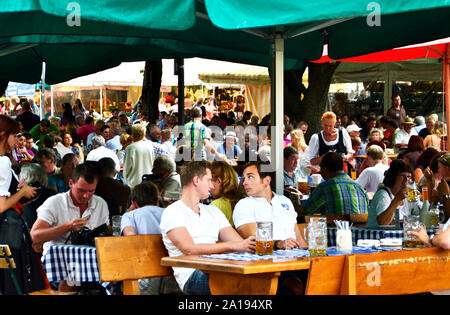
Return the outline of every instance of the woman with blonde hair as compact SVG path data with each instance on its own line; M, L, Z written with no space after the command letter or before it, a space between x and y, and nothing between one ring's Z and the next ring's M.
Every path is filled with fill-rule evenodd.
M211 163L210 167L212 175L212 184L214 187L210 192L215 200L210 204L217 207L224 213L230 224L234 227L232 216L234 207L239 200L245 197L245 194L239 185L237 173L235 171L229 164L220 161L216 161Z
M447 134L446 128L445 124L441 121L437 121L434 125L430 135L426 136L424 140L424 144L425 148L432 147L440 148L441 144L442 137L446 136Z
M291 138L291 142L289 145L294 147L299 153L303 153L308 147L305 140L303 132L301 129L295 129L290 132Z
M126 133L125 133L121 135L119 140L121 145L122 145L122 149L117 152L118 157L120 162L123 163L125 151L126 147L132 143L133 143L133 139L131 135Z

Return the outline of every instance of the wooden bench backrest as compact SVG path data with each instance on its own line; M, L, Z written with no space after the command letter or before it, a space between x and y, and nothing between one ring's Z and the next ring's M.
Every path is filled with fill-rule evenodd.
M308 275L308 279L306 289L306 295L336 295L340 293L342 275L344 268L345 256L329 256L327 257L322 257L312 258L311 265Z
M0 269L9 269L10 267L14 269L16 268L16 266L9 247L8 245L0 245ZM9 260L9 265L8 263ZM7 260L8 258L8 262Z
M412 294L427 292L446 290L450 289L450 251L446 251L436 248L428 248L430 249L410 250L390 252L383 252L375 254L366 255L362 254L347 256L344 269L341 294L375 295Z
M100 237L95 239L97 254L97 258L101 282L124 281L124 294L139 294L138 279L156 277L161 277L173 275L172 267L161 267L160 262L161 258L168 256L160 234L152 235L115 236L111 237Z

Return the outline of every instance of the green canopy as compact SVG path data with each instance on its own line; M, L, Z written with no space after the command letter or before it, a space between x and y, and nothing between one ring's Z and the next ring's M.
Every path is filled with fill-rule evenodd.
M247 0L243 2L235 0L205 0L205 5L193 0L149 0L133 1L103 0L99 1L81 0L74 2L78 7L68 6L68 0L3 0L0 10L0 18L3 26L0 30L0 79L31 83L40 81L41 61L47 62L46 81L53 84L115 66L124 61L138 61L164 58L199 57L244 63L270 67L271 40L275 37L285 38L284 57L284 69L293 69L301 67L304 60L314 60L321 57L323 44L328 43L329 57L337 59L449 36L448 17L450 13L448 1L388 1L378 1L381 12L381 26L368 27L366 18L371 12L367 6L368 1L339 1L331 6L329 2L321 1L309 2L293 0ZM70 26L68 22L79 14L80 26Z
M273 125L278 126L272 136L272 156L276 169L282 169L282 151L283 83L283 70L301 67L305 60L316 60L321 57L324 43L328 43L328 56L334 60L442 38L450 36L450 2L446 0L379 0L375 2L368 0L305 1L301 0L141 0L137 1L109 0L79 0L72 2L65 0L2 0L0 11L0 79L32 83L38 81L42 61L47 63L46 77L48 83L56 83L111 67L123 61L150 60L154 58L202 57L271 67ZM283 192L282 172L278 172L276 180L277 192Z

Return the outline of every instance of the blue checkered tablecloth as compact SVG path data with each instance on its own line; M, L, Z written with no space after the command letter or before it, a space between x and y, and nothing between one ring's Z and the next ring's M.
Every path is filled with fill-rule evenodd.
M358 240L362 239L363 240L369 239L374 240L378 240L388 238L403 238L403 230L374 229L362 227L352 227L351 229L352 233L352 237L353 245L357 244ZM328 246L336 246L336 238L337 228L327 227ZM439 229L435 228L427 229L428 234L433 234Z
M208 258L229 260L242 261L270 260L277 260L289 258L308 257L310 256L308 250L304 249L293 249L289 250L277 250L273 252L273 255L258 255L250 253L233 253L223 254L203 255L200 257ZM380 247L375 249L371 248L362 247L354 246L351 253L346 253L338 251L335 246L327 247L327 255L330 256L342 255L351 254L357 254L374 253L384 251L392 251L401 250L398 248L384 248Z
M65 280L70 284L79 286L83 282L100 282L110 295L113 288L110 283L101 283L97 263L96 248L89 246L67 245L52 245L48 250L45 255L42 256L42 261L44 269L50 282Z

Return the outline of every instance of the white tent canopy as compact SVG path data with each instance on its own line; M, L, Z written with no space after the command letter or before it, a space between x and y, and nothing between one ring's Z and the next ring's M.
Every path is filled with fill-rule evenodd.
M116 67L89 75L73 79L54 86L81 86L79 87L112 85L121 86L142 86L143 80L143 75L145 67L145 62L125 62ZM184 68L185 86L198 85L206 85L198 77L200 73L217 73L232 72L249 65L198 58L191 58L184 61ZM178 76L174 74L174 59L163 59L163 65L162 86L178 86Z

